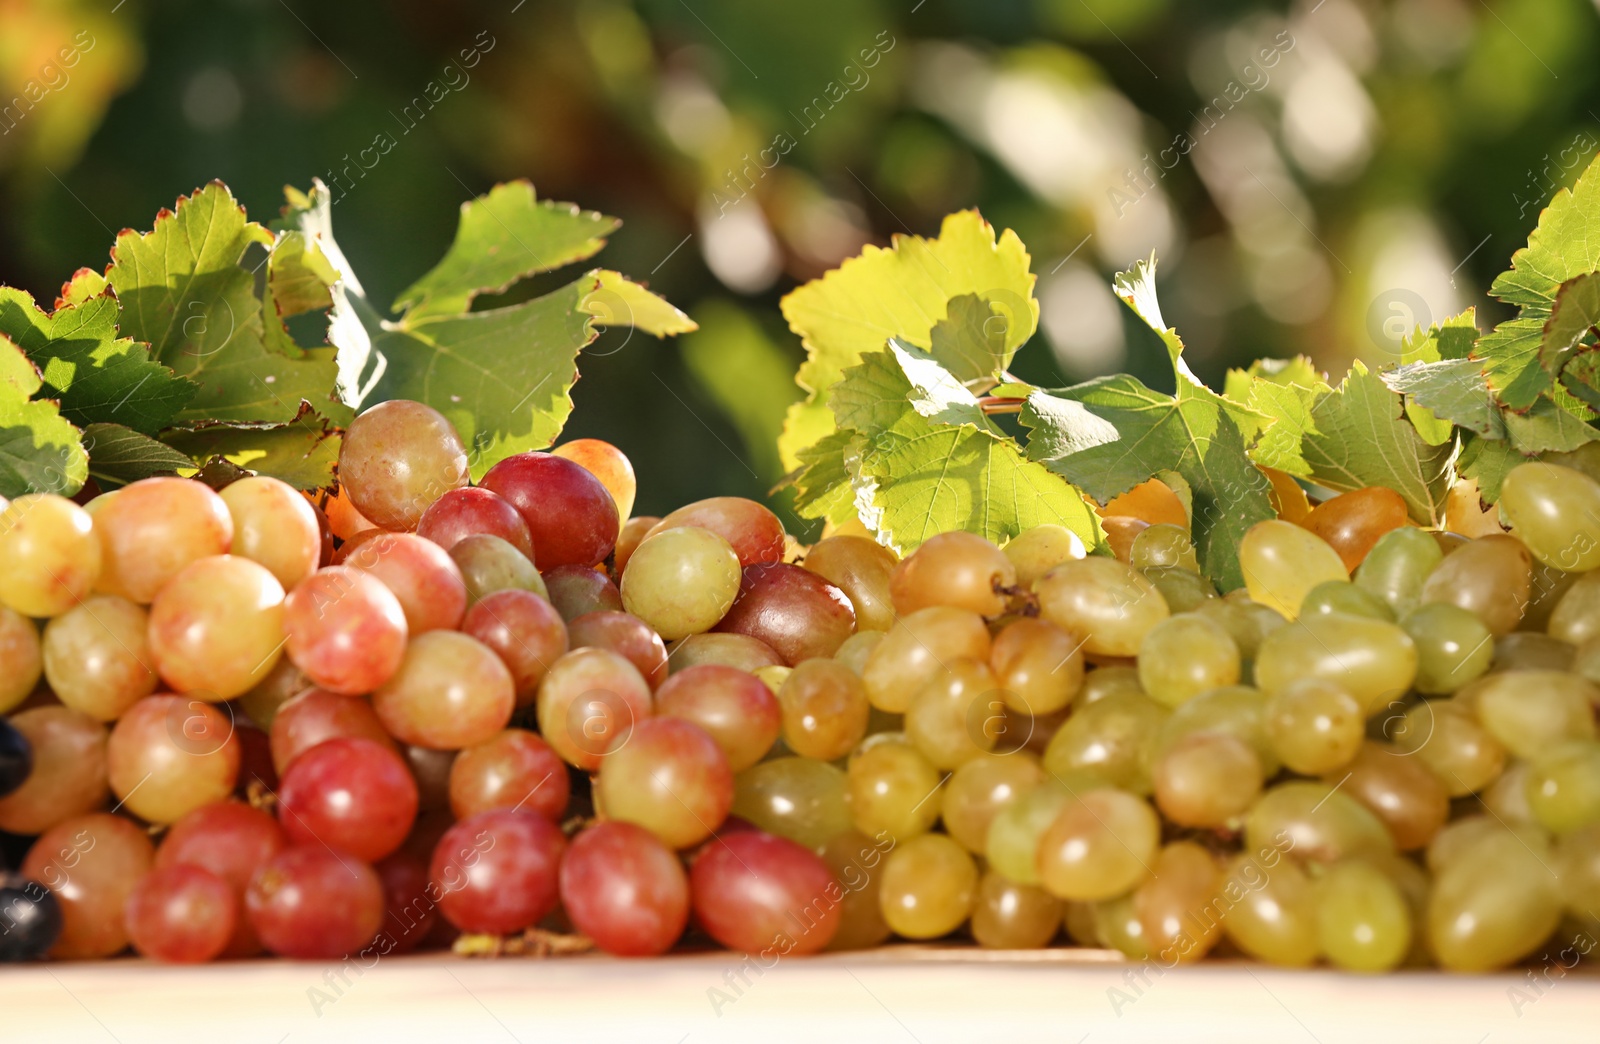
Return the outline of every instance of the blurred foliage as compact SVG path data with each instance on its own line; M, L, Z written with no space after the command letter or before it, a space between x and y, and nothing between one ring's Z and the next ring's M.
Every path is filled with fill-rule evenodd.
M500 180L529 176L542 197L572 200L625 221L600 262L636 274L701 321L702 331L673 345L613 330L585 354L569 433L615 440L639 466L641 513L718 492L763 493L782 476L774 443L801 351L776 310L785 291L898 232L934 233L946 212L971 205L1027 242L1039 280L1041 330L1012 365L1020 378L1055 385L1122 368L1161 388L1165 359L1110 296L1109 273L1157 249L1167 318L1183 333L1195 371L1218 387L1225 369L1262 355L1308 354L1325 367L1392 361L1408 328L1477 305L1485 328L1507 314L1484 294L1555 188L1571 182L1600 146L1600 19L1596 0L1210 0L768 0L606 0L312 5L301 0L0 0L0 279L48 302L77 266L103 267L115 229L149 227L156 209L216 177L259 215L279 206L283 186L321 177L335 189L340 242L375 300L390 300L449 245L458 205ZM534 279L512 298L551 289Z

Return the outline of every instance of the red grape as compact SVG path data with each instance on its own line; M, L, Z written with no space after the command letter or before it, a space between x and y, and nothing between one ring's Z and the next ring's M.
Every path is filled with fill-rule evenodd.
M764 758L779 737L782 726L781 708L771 689L752 674L733 667L711 664L687 667L671 675L655 693L656 715L692 721L706 731L726 753L731 771L738 773Z
M830 657L855 630L855 614L851 602L841 590L818 575L800 567L780 562L746 566L742 573L739 596L714 630L744 634L761 640L778 652L791 666L809 658Z
M843 891L822 858L792 841L755 830L725 832L703 848L692 864L690 875L691 900L697 922L717 941L732 950L758 954L809 954L823 950L838 928Z
M507 589L487 595L468 611L460 626L461 631L483 643L497 654L510 672L518 705L532 703L538 686L553 663L568 651L569 639L567 626L551 603L531 592L518 589Z
M321 569L291 591L284 602L284 628L287 634L287 656L318 686L340 694L355 695L373 692L397 671L405 651L408 632L403 607L394 594L373 575L343 565Z
M383 583L397 598L405 615L408 634L413 635L436 629L455 629L467 608L467 590L460 571L446 550L433 542L411 533L384 533L365 542L343 560L346 565L370 574Z
M613 611L599 611L574 618L568 625L569 643L573 649L588 647L606 649L624 657L635 666L653 690L666 679L669 672L668 653L664 642L644 621L628 613Z
M323 843L372 863L398 850L414 824L418 803L418 788L405 762L389 747L364 738L339 738L326 741L298 756L285 774L278 796L278 817L290 842L300 844Z
M515 506L528 525L533 545L533 560L542 570L564 565L596 566L611 554L621 526L615 500L597 477L577 463L548 453L530 452L511 456L492 466L482 479L481 486L501 495Z
M566 622L595 611L620 611L623 607L620 591L606 575L590 567L570 565L545 570L543 576L549 595L549 599Z
M447 492L431 505L423 514L417 528L417 535L435 542L447 551L463 538L474 535L493 535L505 540L531 559L533 555L533 546L527 524L514 506L494 491L481 487L465 487Z
M537 734L523 729L507 729L486 742L462 750L451 766L449 783L449 804L455 816L460 820L487 811L504 808L523 809L559 822L565 812L570 794L570 785L566 765L547 742Z
M733 801L733 778L726 755L706 731L691 722L677 718L656 717L637 721L630 735L622 737L600 762L595 798L608 819L635 823L650 830L670 847L685 848L705 840L726 817Z
M567 843L559 828L542 816L526 811L494 810L462 820L443 835L432 857L429 876L439 892L439 911L461 931L502 935L524 930L554 910L558 901L558 870Z
M320 689L311 689L295 697L283 705L274 719L270 734L273 765L279 776L283 776L298 756L325 741L341 737L359 737L393 745L392 739L366 698L343 696Z
M249 956L260 952L261 945L247 917L243 916L243 896L252 876L259 867L287 847L287 840L282 829L269 813L236 801L224 801L197 808L172 825L156 852L154 865L159 868L190 864L207 870L229 883L240 906L232 937L222 953L227 956Z
M689 913L689 884L678 856L647 830L627 822L605 821L582 832L572 842L560 866L561 903L576 928L606 952L623 956L651 956L667 952L683 933Z
M234 934L241 904L232 886L216 874L195 865L177 864L154 869L131 891L124 914L126 933L138 953L169 963L203 963L222 955Z
M599 766L602 757L619 739L652 712L650 690L641 673L627 660L610 650L585 648L573 650L555 663L539 688L536 706L540 733L567 763L592 772Z
M364 861L339 855L320 843L287 848L256 869L246 892L245 910L265 949L279 956L301 959L337 959L359 950L371 942L383 923L386 905L384 886L377 873Z
M733 547L742 566L782 561L785 545L783 525L776 515L761 504L745 498L724 496L709 498L686 505L670 513L658 522L646 537L670 528L689 526L707 529L719 535Z
M386 916L377 941L387 936L389 944L387 948L379 945L379 952L403 954L414 950L426 940L437 920L436 906L432 898L427 866L423 861L403 850L390 856L373 867L383 883L386 903Z

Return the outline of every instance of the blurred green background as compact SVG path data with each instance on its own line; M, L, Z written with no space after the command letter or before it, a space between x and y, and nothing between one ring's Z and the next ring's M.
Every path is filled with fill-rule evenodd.
M1124 368L1161 385L1161 360L1128 350L1126 318L1109 293L1109 274L1157 250L1165 316L1187 339L1192 366L1211 383L1256 356L1307 353L1336 371L1358 356L1380 364L1409 325L1478 306L1480 327L1505 316L1484 294L1555 189L1572 181L1600 148L1600 0L1308 0L1292 4L1218 0L619 0L313 4L305 0L0 0L0 279L48 301L77 266L103 267L116 229L149 227L157 209L213 177L225 180L259 220L275 214L283 185L348 178L334 213L337 235L372 296L387 301L443 254L461 202L505 178L530 177L540 193L618 215L626 222L601 260L649 283L699 320L702 332L670 343L608 333L584 358L569 435L602 436L622 446L640 469L640 514L716 493L762 494L782 476L774 444L801 350L776 309L786 290L895 233L935 234L944 212L976 205L995 226L1015 228L1032 250L1043 324L1013 368L1021 377L1053 386ZM368 171L355 165L379 133L395 143Z

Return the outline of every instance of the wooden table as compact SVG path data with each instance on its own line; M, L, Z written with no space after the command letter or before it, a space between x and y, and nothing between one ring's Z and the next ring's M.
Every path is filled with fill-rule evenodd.
M1526 972L1470 977L1420 971L1364 978L1325 970L1287 971L1240 962L1219 962L1160 973L1101 951L994 952L901 946L868 953L782 959L766 971L720 951L638 962L600 957L468 959L445 955L382 958L370 969L312 962L259 961L179 968L133 959L81 964L50 964L0 968L0 1042L143 1044L275 1044L480 1041L513 1044L613 1041L689 1044L709 1041L906 1044L1048 1041L1072 1044L1131 1041L1299 1044L1495 1044L1600 1041L1600 978L1583 964L1534 988Z

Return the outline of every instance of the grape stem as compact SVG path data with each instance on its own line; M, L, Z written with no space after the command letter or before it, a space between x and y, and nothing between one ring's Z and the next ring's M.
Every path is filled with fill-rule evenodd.
M455 954L471 957L525 956L539 958L591 952L595 949L595 943L585 935L562 933L531 927L519 935L501 936L486 934L464 934L458 937L451 948Z

